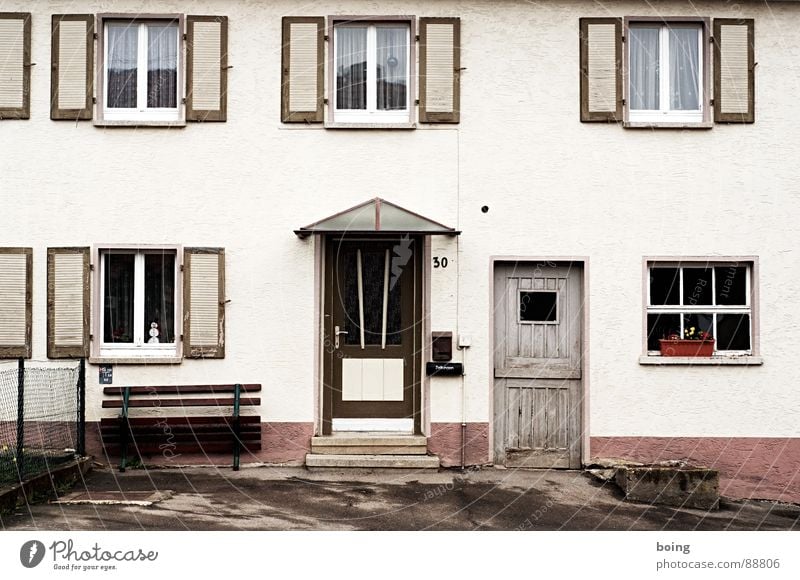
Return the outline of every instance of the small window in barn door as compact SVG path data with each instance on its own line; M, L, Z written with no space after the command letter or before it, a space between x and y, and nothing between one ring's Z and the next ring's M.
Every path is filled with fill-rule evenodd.
M557 311L558 303L558 292L552 291L531 291L523 290L519 292L519 320L521 323L552 324L558 322L558 315Z
M0 248L0 358L31 357L32 289L32 248Z

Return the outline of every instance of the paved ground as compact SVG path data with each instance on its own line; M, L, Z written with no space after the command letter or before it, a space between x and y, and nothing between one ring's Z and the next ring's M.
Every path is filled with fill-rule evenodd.
M310 472L303 468L248 467L239 472L223 469L197 467L184 469L130 470L126 473L96 468L73 492L162 492L163 499L150 506L128 505L71 505L44 503L21 509L0 518L0 529L19 530L380 530L746 530L800 530L800 507L766 502L723 502L720 510L711 512L636 504L622 501L620 492L611 484L601 484L581 472L485 469L463 473L443 470L437 473L411 472ZM133 494L128 498L139 499L148 494Z

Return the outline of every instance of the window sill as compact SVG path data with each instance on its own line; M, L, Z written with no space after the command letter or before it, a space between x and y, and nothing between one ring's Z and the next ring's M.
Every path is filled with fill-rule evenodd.
M405 130L416 129L416 124L411 122L405 123L370 123L366 122L362 123L332 122L324 122L324 128L329 129L394 129Z
M155 364L164 365L168 365L179 364L183 362L183 357L117 357L101 356L99 357L89 357L88 363L93 364L134 364L151 365Z
M669 365L690 365L723 366L729 365L746 366L759 366L763 364L763 357L750 355L744 356L723 356L701 357L675 357L653 356L644 355L639 358L639 365L654 365L658 366Z
M145 120L94 120L94 126L99 127L167 127L184 128L187 124L184 120L167 121Z
M707 130L712 128L714 124L710 121L698 122L659 122L625 121L623 123L623 127L629 129L694 129Z

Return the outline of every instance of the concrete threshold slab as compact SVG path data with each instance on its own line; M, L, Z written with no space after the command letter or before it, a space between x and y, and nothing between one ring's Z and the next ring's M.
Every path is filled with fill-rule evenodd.
M75 505L131 505L147 507L173 497L174 493L170 490L149 492L149 491L142 492L130 491L86 491L70 493L57 500L52 502L56 504Z

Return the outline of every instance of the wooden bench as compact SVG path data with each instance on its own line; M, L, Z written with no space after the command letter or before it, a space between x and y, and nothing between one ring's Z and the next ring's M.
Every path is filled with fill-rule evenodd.
M260 398L241 395L261 392L261 384L232 384L224 385L150 386L104 387L103 394L117 398L103 399L102 408L121 408L119 418L101 418L100 427L101 438L107 454L120 456L120 471L124 472L127 464L129 444L133 446L138 458L148 454L209 453L233 452L233 470L239 470L241 449L250 452L261 450L261 416L240 415L241 407L261 405ZM219 414L167 416L162 414L131 418L131 410L142 408L156 409L195 408L206 408L215 407ZM224 407L233 409L229 414L223 414Z

